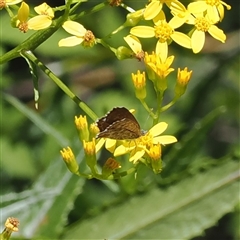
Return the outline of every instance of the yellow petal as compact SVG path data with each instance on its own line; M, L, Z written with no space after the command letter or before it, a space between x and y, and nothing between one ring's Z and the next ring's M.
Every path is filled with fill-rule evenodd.
M83 42L83 38L79 38L75 36L71 36L73 37L64 38L66 39L61 39L58 44L60 48L61 47L70 47L78 45L82 43Z
M6 5L10 6L8 5L14 5L19 3L23 1L24 0L6 0Z
M220 20L221 22L224 17L224 8L222 4L219 4L217 7L220 18Z
M140 149L136 151L134 150L135 151L131 152L131 155L129 159L130 163L132 160L134 164L135 163L145 154L145 150L144 149Z
M106 149L112 153L114 152L116 145L116 143L117 141L113 139L106 139L106 144L105 145Z
M124 37L124 39L130 47L135 54L137 54L141 52L142 50L141 42L140 42L138 38L132 35L127 35L129 36Z
M153 140L153 144L157 144L159 143L163 145L168 144L170 144L178 141L177 140L174 136L169 135L165 135L163 136L155 137Z
M44 29L50 26L52 22L52 21L48 16L44 15L39 15L35 17L34 17L30 19L29 18L28 24L28 28L30 29L37 30Z
M167 128L168 124L165 122L161 122L157 124L150 129L149 132L153 137L157 136L164 132Z
M223 31L216 26L214 25L212 25L209 29L208 31L211 36L220 41L224 43L226 39L226 36Z
M101 149L105 142L105 139L104 138L100 138L100 140L98 140L98 141L95 148L96 148L96 153Z
M34 8L35 11L40 15L46 15L50 17L51 18L55 17L54 16L54 12L52 8L47 4L45 2L40 5Z
M199 13L199 12L201 13L207 10L207 5L205 1L201 1L197 2L194 2L189 4L188 6L188 10L192 13Z
M130 33L136 36L144 38L150 38L155 36L155 31L153 27L145 26L135 26L137 27L133 27L130 31Z
M175 31L171 36L172 39L177 43L182 46L186 48L191 49L191 40L187 35L180 32Z
M207 11L207 15L210 20L212 24L214 24L218 22L219 22L220 19L218 11L216 7L214 6L208 6Z
M169 21L169 26L170 24L171 28L175 29L181 26L186 22L186 18L182 17L183 18L179 17L176 16L174 17Z
M132 150L134 147L132 147L130 148L123 145L118 146L115 150L114 153L115 158L117 156L119 156L125 154Z
M29 8L28 4L27 4L24 2L23 1L18 11L18 16L17 16L21 23L22 22L27 22L27 21L29 14Z
M65 23L64 21L63 27L67 32L73 35L80 37L84 37L86 33L87 30L84 27L84 26L77 22L71 21L66 21Z
M155 51L157 55L159 55L160 58L162 62L165 62L166 58L167 60L168 52L168 46L167 42L163 42L163 43L159 41L158 41L156 45L156 49Z
M148 4L144 12L144 19L146 20L150 20L157 16L157 14L161 11L162 7L162 3L159 1L153 1L149 4Z
M191 40L191 44L193 52L196 53L200 52L202 50L205 40L205 33L201 31L195 30L192 35Z
M158 15L153 19L153 21L155 25L159 25L163 20L166 20L166 17L163 11L160 11Z

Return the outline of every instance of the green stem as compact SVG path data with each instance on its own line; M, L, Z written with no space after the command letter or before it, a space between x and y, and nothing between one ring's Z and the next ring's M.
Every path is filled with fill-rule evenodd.
M109 180L118 179L133 173L136 172L137 169L133 167L134 168L131 168L126 171L121 172L117 173L115 173L111 175L107 178Z
M99 4L95 6L89 10L82 11L78 14L72 15L70 16L72 20L78 20L80 18L89 14L91 14L98 11L102 10L104 7L109 6L109 4L106 0L105 2ZM72 14L72 10L70 13Z
M163 98L163 92L161 92L159 93L156 89L157 97L157 110L155 116L155 118L153 120L153 125L156 125L158 122L160 117L161 109L162 102Z
M116 51L118 51L116 49L111 47L101 39L96 39L96 42L100 44L111 51L116 55Z
M26 58L28 59L38 66L45 74L49 76L49 78L53 80L71 99L94 121L96 121L98 117L97 116L86 103L85 103L74 94L58 77L48 68L41 62L37 59L31 51L22 51L21 54L22 55Z
M160 112L163 112L167 110L176 103L177 99L175 97L171 102L164 106L160 109Z
M148 106L144 100L140 100L140 101L143 106L153 119L157 118L156 117L156 116Z

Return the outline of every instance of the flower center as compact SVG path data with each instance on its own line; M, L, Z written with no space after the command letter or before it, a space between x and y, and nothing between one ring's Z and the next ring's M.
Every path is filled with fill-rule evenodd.
M159 160L161 157L161 148L160 144L156 145L153 145L150 149L148 153L148 154L152 159L153 160Z
M195 26L197 29L197 30L201 31L206 32L208 31L211 25L209 21L207 21L207 19L203 17L199 17L195 19Z
M85 47L93 47L95 44L95 37L93 33L91 32L93 31L87 30L83 38L84 38L84 42L81 44Z
M88 30L88 32L87 30L84 36L84 40L87 42L91 42L93 38L94 40L95 38L92 32L93 31Z
M153 136L149 133L148 133L144 135L137 139L136 138L137 142L137 145L140 145L148 147L152 146L153 142Z
M169 24L164 21L162 21L156 26L155 27L155 37L160 39L159 40L161 43L162 41L162 43L167 41L174 32L174 31L169 25Z
M213 6L218 6L220 4L220 0L205 0L206 2L206 4Z
M28 30L28 23L27 22L24 22L20 23L18 27L21 32L26 33Z
M4 0L0 0L0 9L2 9L6 7L6 1Z

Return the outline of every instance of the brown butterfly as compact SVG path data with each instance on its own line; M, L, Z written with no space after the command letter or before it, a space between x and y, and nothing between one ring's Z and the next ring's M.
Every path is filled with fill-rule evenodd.
M97 135L96 138L107 138L119 140L131 139L135 139L138 138L143 135L143 133L140 128L139 124L135 118L129 111L129 110L124 107L118 107L114 108L103 117L101 118L96 122L98 127L100 131Z

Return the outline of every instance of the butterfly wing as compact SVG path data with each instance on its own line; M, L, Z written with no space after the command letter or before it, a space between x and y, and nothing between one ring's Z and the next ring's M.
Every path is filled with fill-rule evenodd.
M132 120L127 118L123 118L122 120L116 121L111 124L104 130L99 133L96 138L107 138L119 140L130 139L135 139L141 136L142 134L140 127L137 121L132 121Z
M101 132L108 128L111 125L116 122L120 121L124 119L127 119L133 121L138 127L140 130L140 127L137 121L133 115L129 112L129 110L123 107L116 107L118 108L114 108L108 113L103 117L101 118L96 122L98 127L100 131Z

